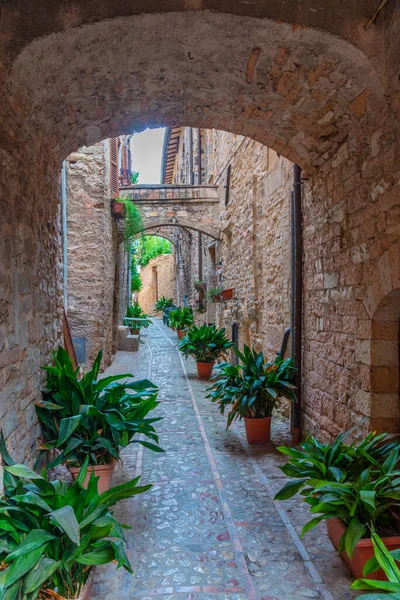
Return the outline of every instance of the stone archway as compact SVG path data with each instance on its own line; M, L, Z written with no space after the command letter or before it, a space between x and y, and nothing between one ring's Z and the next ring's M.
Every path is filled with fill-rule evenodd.
M36 39L23 49L15 59L8 78L8 88L12 98L18 98L18 107L30 128L45 133L59 160L83 145L91 145L99 140L153 125L188 125L220 128L254 138L311 171L321 166L340 146L353 128L359 128L360 121L382 101L382 81L367 56L353 44L322 31L275 20L198 11L126 16L84 25Z
M303 379L305 428L329 437L353 424L362 412L348 400L360 388L354 348L363 341L364 301L371 281L376 280L377 264L398 240L399 149L400 95L397 58L400 50L398 7L387 6L375 24L370 21L376 7L376 0L320 2L307 0L289 11L287 2L239 3L205 0L185 2L184 6L200 10L183 12L181 2L171 0L163 13L158 2L134 5L123 1L114 6L101 0L94 8L79 0L57 7L48 0L38 0L33 7L19 6L6 13L0 71L2 86L0 101L0 204L2 219L0 226L0 375L6 384L2 392L4 413L11 412L16 388L32 404L40 384L38 373L58 339L62 296L60 271L59 176L61 161L72 151L101 139L158 125L213 127L248 136L270 147L303 167L308 177L304 184L303 220L304 230L304 336L305 366ZM23 435L33 417L33 407L21 414L16 441L22 454L28 455L36 437ZM4 426L10 436L18 425L10 416Z
M219 206L218 187L210 185L195 186L187 185L137 185L123 188L123 195L131 199L140 210L143 220L145 231L161 228L170 227L186 228L201 232L217 240L220 238L219 225ZM121 234L124 227L124 219L120 219L117 224Z
M385 431L397 434L400 430L400 385L399 381L400 371L399 357L400 331L400 243L396 243L384 253L378 261L376 275L367 290L364 305L367 312L371 319L370 339L360 343L360 359L370 367L370 378L369 382L370 400L371 428L380 432Z

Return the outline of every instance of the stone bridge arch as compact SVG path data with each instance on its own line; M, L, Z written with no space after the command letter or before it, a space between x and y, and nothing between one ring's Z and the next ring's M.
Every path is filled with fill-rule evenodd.
M220 239L219 221L219 198L217 186L204 185L200 186L184 185L138 185L123 188L121 195L130 198L140 210L144 221L144 231L148 232L161 228L170 227L189 229L201 232L216 240ZM122 235L124 220L120 219L118 226Z

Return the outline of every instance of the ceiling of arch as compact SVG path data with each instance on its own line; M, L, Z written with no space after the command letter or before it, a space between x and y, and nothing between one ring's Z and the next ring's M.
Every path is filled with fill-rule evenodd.
M269 146L309 170L317 168L336 151L352 130L360 128L367 113L381 101L382 89L379 77L363 53L348 42L315 29L296 27L276 21L211 13L186 12L132 16L104 21L52 34L33 42L22 51L14 64L9 81L12 95L19 98L24 108L24 119L31 131L43 131L48 135L59 161L83 145L90 145L102 139L152 126L188 125L223 129L248 136Z

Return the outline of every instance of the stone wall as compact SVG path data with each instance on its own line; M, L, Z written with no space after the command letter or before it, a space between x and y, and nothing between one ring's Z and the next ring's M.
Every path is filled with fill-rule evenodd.
M86 361L83 365L84 368L91 366L99 350L103 350L103 366L109 364L114 348L115 336L115 329L126 309L128 286L124 245L119 243L115 224L111 214L111 196L109 191L108 142L104 141L90 147L84 147L69 156L66 162L67 201L68 261L68 319L73 337L82 338L86 341Z
M44 139L40 143L23 128L23 114L18 108L15 114L9 103L9 98L0 94L0 327L0 426L4 433L9 451L15 460L32 462L35 456L40 431L37 422L34 404L40 397L45 378L41 366L48 363L61 336L62 280L62 250L60 200L60 166L52 157L50 145Z
M219 208L221 236L221 244L211 240L203 240L203 279L209 287L234 288L234 299L222 304L209 303L207 317L209 322L215 319L231 333L233 323L239 323L240 346L246 343L263 350L272 357L280 347L284 330L290 325L289 307L290 267L289 246L289 211L292 180L291 165L287 160L278 157L277 153L247 138L215 130L203 130L202 135L202 179L218 185L220 201ZM197 241L197 232L191 232L193 239L185 247L184 257L190 271L192 280L199 278ZM175 169L176 181L183 181L187 178L188 160L178 153ZM190 138L197 139L195 132L191 137L186 127L183 131L180 152L187 151ZM227 166L231 166L228 201L226 206ZM193 163L197 165L197 146L193 147ZM216 272L219 268L220 274L219 282Z
M324 2L317 12L311 0L288 13L287 3L215 3L215 10L182 11L183 3L169 2L170 14L157 14L157 3L148 3L154 14L133 15L119 3L103 3L95 19L88 3L75 2L79 10L61 12L47 0L4 8L0 69L1 93L0 101L1 195L0 363L2 424L21 457L29 454L37 433L32 402L38 395L41 382L40 369L59 339L61 266L59 212L59 176L62 160L76 149L108 137L152 125L172 125L179 121L198 127L222 129L251 137L302 165L309 180L304 184L304 412L306 429L327 437L365 419L366 428L377 407L375 394L377 358L372 338L374 316L390 294L399 295L399 135L400 93L398 67L400 45L398 4L389 1L374 21L370 19L377 4L365 2ZM382 418L396 418L392 406L381 402Z
M155 312L154 305L157 300L163 296L173 299L176 304L176 295L175 252L169 254L164 254L151 259L147 265L141 269L140 274L142 281L142 287L137 296L138 301L142 309L148 314L152 315L161 314Z

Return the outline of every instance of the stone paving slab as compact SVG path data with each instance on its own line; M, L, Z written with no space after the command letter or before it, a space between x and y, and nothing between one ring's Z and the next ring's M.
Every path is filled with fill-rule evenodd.
M275 503L272 496L287 480L278 467L285 459L276 449L276 445L291 445L288 423L274 418L272 430L272 443L258 448L249 447L245 439L243 422L238 422L227 432L224 417L219 414L218 408L204 397L211 382L198 380L193 360L182 361L176 349L176 335L157 319L153 321L137 353L118 353L107 374L132 371L136 378L149 378L160 387L159 399L161 403L154 414L164 419L156 425L165 454L157 454L137 445L123 451L123 463L117 467L113 478L116 484L141 474L141 483L153 483L153 488L147 493L120 503L116 509L116 516L133 528L127 532L127 548L134 570L134 577L110 564L97 570L93 600L302 600L308 598L320 598L324 600L351 600L358 596L349 590L351 580L347 569L335 552L322 524L300 541L301 526L310 519L305 507L297 498L285 503ZM290 519L293 527L283 522ZM287 515L282 519L281 507Z

